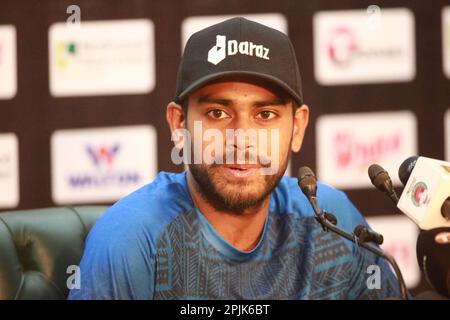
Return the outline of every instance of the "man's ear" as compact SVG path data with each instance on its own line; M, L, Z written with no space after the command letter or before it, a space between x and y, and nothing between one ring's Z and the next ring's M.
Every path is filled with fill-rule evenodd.
M166 113L166 119L172 133L176 130L182 128L184 128L185 123L185 119L184 114L182 107L178 104L174 102L170 102L167 106Z
M291 143L291 150L294 152L298 152L301 148L306 128L308 124L309 118L309 108L307 105L303 105L298 107L294 115L293 137Z
M174 102L170 102L167 106L166 113L166 119L171 131L171 139L174 143L177 148L181 149L184 144L184 137L183 132L186 130L184 129L186 118L185 120L184 113L182 107L178 104Z

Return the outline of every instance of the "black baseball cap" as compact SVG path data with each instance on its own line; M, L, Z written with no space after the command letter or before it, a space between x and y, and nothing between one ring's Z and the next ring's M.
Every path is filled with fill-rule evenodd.
M241 17L236 17L211 26L195 33L190 37L185 48L178 71L175 102L180 103L195 90L207 84L219 80L238 76L262 80L275 85L282 89L299 104L303 103L301 79L295 52L288 36L277 30Z

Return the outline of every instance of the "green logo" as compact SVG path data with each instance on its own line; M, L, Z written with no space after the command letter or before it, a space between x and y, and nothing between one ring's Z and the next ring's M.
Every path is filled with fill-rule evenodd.
M70 61L71 58L75 56L78 52L78 49L76 43L72 42L64 43L66 42L61 42L56 45L55 53L56 51L56 62L57 66L61 69L65 69L68 65Z

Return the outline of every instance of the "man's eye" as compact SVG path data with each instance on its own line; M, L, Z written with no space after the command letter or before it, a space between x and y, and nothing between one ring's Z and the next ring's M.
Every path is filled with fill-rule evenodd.
M222 119L229 118L229 115L222 110L216 109L209 111L207 114L211 117L215 119Z
M260 119L264 120L268 120L272 119L277 116L276 115L274 112L270 111L263 111L259 113L258 113L257 117Z

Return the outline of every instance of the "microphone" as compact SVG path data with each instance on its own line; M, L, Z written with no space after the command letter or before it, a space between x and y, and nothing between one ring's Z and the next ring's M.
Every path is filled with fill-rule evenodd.
M405 186L415 166L418 159L418 156L412 156L408 158L400 165L398 173L400 181L402 182L403 186Z
M417 257L420 268L428 281L438 293L450 299L450 228L437 228L432 230L422 231L419 235L416 249Z
M388 195L391 200L396 204L398 203L399 199L393 187L392 180L387 172L384 168L377 164L372 164L368 169L368 174L373 185L379 190L384 193Z
M384 238L383 235L371 230L370 229L363 225L358 225L354 230L354 234L358 237L359 241L366 242L372 242L378 245L380 245L384 242Z
M380 241L380 236L382 241L382 236L370 230L365 226L357 226L353 234L342 229L337 226L337 220L335 216L330 214L334 219L334 223L327 217L327 213L322 211L319 207L316 196L317 188L317 180L312 170L308 167L301 167L298 172L297 179L300 188L309 201L315 213L315 218L321 225L324 231L331 231L365 249L386 260L393 268L399 282L399 287L402 299L407 300L407 291L402 274L394 258L379 248L368 244L367 242ZM357 231L360 235L356 234Z
M397 206L401 211L411 219L423 230L428 230L443 227L450 227L450 162L447 162L419 156L421 157L410 157L403 162L399 169L399 178L405 186Z
M334 225L337 225L337 220L335 216L329 213L324 212L320 209L318 205L316 196L317 190L317 180L313 171L307 166L304 166L299 169L297 179L299 187L308 199L311 204L316 215L316 220L318 216L319 217L323 217ZM327 228L322 225L325 230Z
M441 295L450 298L450 163L429 158L413 156L405 160L399 168L399 178L405 187L397 207L418 225L422 229L417 240L416 250L418 263L428 283Z
M298 183L302 191L309 199L312 197L316 197L317 187L317 181L315 176L313 172L309 167L305 166L304 166L299 169L298 174Z

